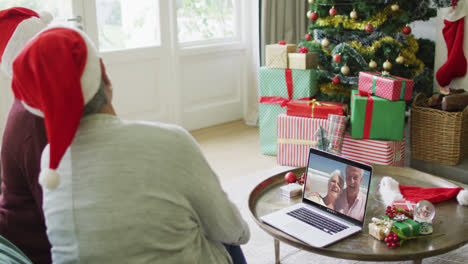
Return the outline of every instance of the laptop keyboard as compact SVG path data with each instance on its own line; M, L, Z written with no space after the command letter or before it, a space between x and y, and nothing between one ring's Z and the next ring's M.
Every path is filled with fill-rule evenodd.
M288 212L287 214L295 218L315 227L323 231L332 235L348 228L348 226L342 224L305 208L302 207L295 210Z

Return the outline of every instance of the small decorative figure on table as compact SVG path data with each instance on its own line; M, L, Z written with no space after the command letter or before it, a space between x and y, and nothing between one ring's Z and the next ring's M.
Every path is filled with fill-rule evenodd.
M421 200L423 201L418 202L414 210L414 220L420 224L420 234L428 235L433 233L432 221L435 215L435 209L434 205L430 202L426 200Z

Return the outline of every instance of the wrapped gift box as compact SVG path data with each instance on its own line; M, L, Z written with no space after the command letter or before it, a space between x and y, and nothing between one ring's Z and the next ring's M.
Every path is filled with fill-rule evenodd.
M405 101L392 101L376 96L361 96L358 91L352 91L351 106L351 137L359 139L376 139L385 140L400 141L403 139L404 129L405 111L406 105Z
M369 226L369 234L375 238L379 240L384 240L386 236L385 232L386 227L382 225L378 225L375 223L370 223Z
M287 115L294 116L306 117L327 119L329 114L342 115L346 115L347 109L347 104L342 103L326 102L321 102L313 100L309 101L299 100L291 100L287 105Z
M350 137L349 131L346 131L343 140L341 152L342 156L356 161L371 164L378 164L392 166L404 167L405 155L405 146L406 140L405 135L401 141L368 140L360 139L354 139Z
M280 69L273 69L265 67L261 67L259 71L259 95L260 99L259 110L259 120L260 142L261 153L268 155L276 155L277 151L276 131L277 127L276 124L278 115L286 112L286 104L291 99L296 99L305 98L310 101L310 97L314 96L317 90L316 83L316 70L302 70Z
M404 210L411 212L413 212L415 207L417 203L412 202L403 200L404 201L393 201L392 206L394 205Z
M358 89L367 93L371 94L388 99L393 101L406 100L406 101L411 100L413 91L413 82L412 80L390 75L383 75L379 73L363 72L359 72L359 80Z
M315 146L317 139L314 134L321 125L324 129L328 127L328 119L307 118L303 117L289 116L283 113L277 116L277 151L278 149L277 160L277 164L288 166L303 167L307 166L309 149Z
M289 63L289 68L294 69L312 69L317 68L318 62L318 53L316 52L311 52L307 53L288 53Z
M409 218L405 220L400 222L396 221L394 222L393 226L398 229L402 231L405 236L409 237L416 236L420 235L420 224ZM389 218L386 215L381 218ZM390 218L393 219L395 218Z
M294 44L287 44L283 45L279 44L273 44L269 45L266 45L266 67L284 69L289 68L288 61L288 53L292 53L296 52L296 45Z

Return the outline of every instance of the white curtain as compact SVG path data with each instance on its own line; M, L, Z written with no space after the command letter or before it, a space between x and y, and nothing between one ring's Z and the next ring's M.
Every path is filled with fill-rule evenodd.
M245 119L247 125L256 125L258 117L258 68L264 64L264 48L266 44L278 43L278 41L284 40L288 43L299 43L300 39L304 37L307 32L308 20L306 16L308 8L308 0L258 0L256 1L250 1L252 15L258 19L251 20L257 22L252 24L252 28L259 30L253 30L251 45L252 54L251 59L251 66L253 63L252 76L249 77L250 82L247 91L247 113Z

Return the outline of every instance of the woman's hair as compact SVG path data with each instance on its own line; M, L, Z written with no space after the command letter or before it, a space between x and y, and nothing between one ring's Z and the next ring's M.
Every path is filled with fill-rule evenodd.
M101 110L108 102L108 98L106 92L106 85L103 79L101 79L100 85L97 92L96 93L92 99L84 106L82 115L83 117L89 115L94 114Z
M339 181L338 184L340 186L341 190L343 190L344 184L344 178L343 173L339 170L337 169L333 171L330 175L330 177L328 182L329 184L334 176L338 176Z

